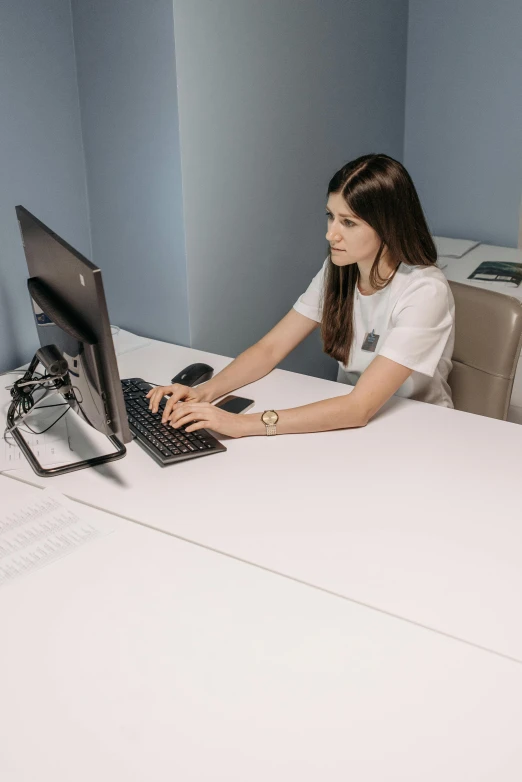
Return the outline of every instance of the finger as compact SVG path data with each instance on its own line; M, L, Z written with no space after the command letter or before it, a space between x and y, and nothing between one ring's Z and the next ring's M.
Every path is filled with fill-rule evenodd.
M181 419L192 414L199 420L203 418L207 419L209 414L209 408L213 407L208 403L186 402L181 401L172 412L168 420L172 423L177 423L181 421Z
M170 418L172 414L174 405L178 402L173 402L171 397L165 405L162 411L162 423L166 423Z
M156 412L159 404L163 395L163 394L156 389L153 392L149 401L149 408L154 412Z
M172 417L176 415L178 409L184 409L185 402L172 396L166 404L163 411L162 419L162 423L166 423L167 421L172 419Z
M153 402L149 406L152 412L155 414L157 413L159 409L163 399L165 398L165 395L164 395L156 397Z
M188 424L198 423L200 419L197 417L197 413L188 413L190 414L185 414L177 420L170 420L170 426L174 428L179 428L187 425Z
M151 396L149 402L149 407L153 412L157 412L157 409L162 399L165 395L168 389L165 387L159 387L152 390Z
M150 398L151 397L162 389L164 389L164 387L158 386L154 386L156 387L152 387L146 395L146 398Z
M203 420L200 420L186 427L185 430L188 433L192 432L209 427L209 423Z
M196 416L192 413L187 412L184 408L183 403L180 402L179 409L175 410L171 416L169 421L170 425L176 427L184 425L187 420L194 421Z
M172 397L171 395L172 406L178 402L183 400L183 398L187 396L188 391L187 387L182 385L178 385L172 389Z
M179 403L176 407L172 412L171 419L175 420L181 416L181 415L185 415L191 412L203 412L207 413L209 405L208 403L201 403L189 401L179 401Z
M184 406L183 407L179 406L178 409L185 413L196 411L200 412L203 411L206 413L208 413L209 408L213 406L206 402L200 402L184 400L179 404Z

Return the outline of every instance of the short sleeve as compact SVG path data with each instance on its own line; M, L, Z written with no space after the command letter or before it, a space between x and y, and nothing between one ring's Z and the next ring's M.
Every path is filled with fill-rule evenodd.
M454 303L450 288L445 281L426 276L421 271L399 298L391 315L391 329L388 333L379 354L420 373L433 377L451 334L454 322Z
M328 258L326 258L320 271L315 275L306 291L301 295L293 307L299 313L317 322L321 322L322 314L322 302L324 278Z

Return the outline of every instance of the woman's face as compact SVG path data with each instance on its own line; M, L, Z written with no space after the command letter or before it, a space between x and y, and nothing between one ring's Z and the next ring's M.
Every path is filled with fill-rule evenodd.
M378 235L373 228L360 218L351 213L341 193L330 193L326 208L328 230L326 234L326 238L330 245L332 262L336 265L343 266L355 263L359 263L364 265L373 263L381 243Z

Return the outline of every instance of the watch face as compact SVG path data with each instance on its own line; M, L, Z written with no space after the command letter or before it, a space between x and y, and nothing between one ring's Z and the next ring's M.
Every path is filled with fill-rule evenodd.
M278 420L278 416L276 412L274 411L265 411L262 417L263 422L267 425L272 425L276 424Z

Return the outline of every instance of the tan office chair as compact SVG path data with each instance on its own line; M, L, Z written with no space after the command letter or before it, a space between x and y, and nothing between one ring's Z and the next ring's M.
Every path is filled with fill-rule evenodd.
M450 281L450 285L455 301L455 346L452 360L453 367L448 379L452 392L454 407L459 410L504 420L507 416L515 373L522 345L522 304L519 300L501 293Z

